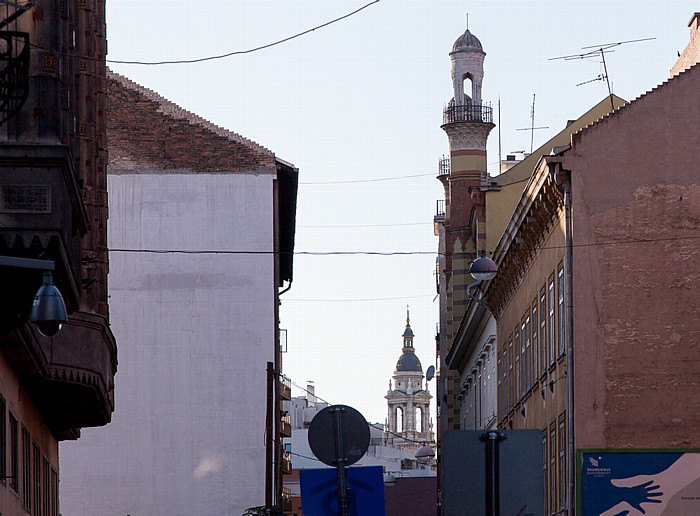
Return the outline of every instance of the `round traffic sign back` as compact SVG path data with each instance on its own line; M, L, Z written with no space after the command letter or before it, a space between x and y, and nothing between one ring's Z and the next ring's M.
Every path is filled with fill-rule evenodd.
M319 460L330 466L337 466L340 460L344 466L352 465L361 459L368 450L370 439L369 425L361 413L351 407L343 405L334 405L326 408L316 414L309 426L308 441L312 451ZM343 445L338 446L339 439Z

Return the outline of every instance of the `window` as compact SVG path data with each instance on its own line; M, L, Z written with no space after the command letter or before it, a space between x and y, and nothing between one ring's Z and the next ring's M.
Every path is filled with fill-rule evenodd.
M537 298L534 298L532 305L531 319L532 331L532 383L534 384L538 377L539 368L538 365L539 356L538 327L538 311Z
M395 416L396 418L396 432L403 432L404 428L403 411L401 407L397 407Z
M514 404L516 404L520 399L522 393L521 390L520 380L522 376L521 365L520 357L522 353L521 347L520 334L519 330L516 326L515 332L514 349L515 366L514 364L514 382L515 384L514 389L515 393Z
M497 374L497 405L500 416L500 418L504 418L503 406L504 408L503 391L503 383L502 379L505 374ZM497 360L497 369L499 373L503 370L503 363L500 355ZM502 355L505 359L505 350Z
M49 516L58 516L59 499L58 494L58 474L56 469L52 467L51 470L50 486L51 502L51 511Z
M508 409L511 410L514 405L514 393L513 370L513 342L512 335L509 339L508 350Z
M502 397L503 403L500 409L502 414L501 418L504 419L507 413L508 405L508 380L507 357L507 353L506 349L507 347L504 343L504 347L502 355L502 387L503 393Z
M0 481L5 484L7 475L6 460L6 455L7 451L6 447L7 437L6 414L7 412L5 399L0 396L0 477Z
M423 426L423 409L420 407L416 407L415 414L415 430L418 432L422 432L424 431Z
M549 314L548 321L548 325L549 329L548 333L549 343L549 355L550 365L554 364L555 358L556 357L555 352L555 302L554 279L552 275L549 280L548 295Z
M556 436L556 424L552 423L550 426L549 445L549 504L550 514L554 513L557 507L556 502L557 483L556 468L556 447L557 443Z
M43 510L45 516L53 516L51 512L52 508L52 504L50 488L50 465L47 457L43 455L42 459L43 471L43 492L42 494L44 502Z
M566 453L567 446L565 424L565 415L561 415L559 419L559 497L560 505L563 509L566 499Z
M8 455L9 463L8 468L10 477L9 480L9 487L17 493L19 484L18 473L19 466L18 464L19 456L18 445L19 447L18 438L18 420L10 412L9 419L9 457Z
M540 375L542 376L546 374L547 362L547 345L546 322L546 294L544 286L540 293L540 336L541 344L540 367Z
M34 456L34 463L33 467L34 473L34 512L35 516L44 516L42 502L42 485L41 462L41 450L35 442L33 450Z
M22 501L23 508L29 511L31 506L31 496L32 492L31 485L31 446L30 435L26 428L23 425L21 430L22 452L22 483L21 487Z
M563 265L559 265L557 284L558 296L558 327L559 331L558 334L559 356L562 356L565 352L566 341L565 334L565 319L566 321L564 306L564 272Z
M544 495L544 503L545 513L547 513L547 492L548 494L547 485L548 478L547 471L548 467L547 444L547 429L542 431L542 453L543 467L542 465L543 473L543 479L544 487L543 491Z
M527 393L531 386L531 349L530 318L527 314L521 329L523 353L522 369L523 371L523 393Z

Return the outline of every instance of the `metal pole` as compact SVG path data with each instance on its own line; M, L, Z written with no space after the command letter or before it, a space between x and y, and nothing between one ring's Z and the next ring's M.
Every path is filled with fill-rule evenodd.
M342 407L335 407L331 409L334 415L335 444L336 450L337 486L337 491L339 511L339 516L348 516L348 500L345 473L345 464L347 460L344 453L343 433L342 424L342 413L346 410Z
M266 419L266 434L265 438L266 456L265 494L265 504L267 508L272 508L273 488L273 445L272 441L274 438L272 417L273 419L273 388L274 374L272 362L267 362L267 396Z
M499 442L505 439L505 434L497 431L490 431L481 435L480 440L484 441L486 448L485 453L486 495L486 516L500 516L500 483L499 460Z

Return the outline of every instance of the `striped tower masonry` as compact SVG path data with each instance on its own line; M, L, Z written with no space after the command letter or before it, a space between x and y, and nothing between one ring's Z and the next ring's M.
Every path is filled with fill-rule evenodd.
M467 30L455 41L451 54L454 97L445 108L442 129L447 133L450 147L450 163L449 174L441 174L439 178L445 189L445 214L441 236L440 251L444 252L441 283L445 287L441 296L441 311L444 315L444 325L440 333L440 345L442 358L447 354L469 302L466 287L474 281L469 272L470 263L485 251L484 219L485 208L481 186L485 183L487 175L486 147L488 135L493 128L491 107L482 103L481 92L483 77L483 65L485 54L478 39ZM442 370L443 388L447 389L447 399L451 401L459 380L457 372ZM445 431L458 427L458 408L448 404L443 422Z

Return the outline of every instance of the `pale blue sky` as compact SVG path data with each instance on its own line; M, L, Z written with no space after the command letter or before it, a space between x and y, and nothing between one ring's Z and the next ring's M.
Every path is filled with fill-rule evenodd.
M496 107L500 97L503 154L530 148L530 132L515 129L530 127L531 98L536 95L535 125L550 128L534 132L535 148L608 94L603 80L576 87L602 73L600 60L550 61L551 57L582 53L581 47L644 38L657 39L619 46L605 57L614 93L630 101L666 80L677 55L688 44L688 21L700 3L683 0L656 2L590 0L573 4L553 0L470 2L451 0L381 0L353 16L289 42L254 53L201 63L157 66L110 64L111 68L198 115L261 144L300 168L296 251L435 252L438 245L431 229L436 200L444 195L436 176L438 159L449 151L447 137L440 128L443 105L452 98L449 51L468 23L486 51L483 99ZM314 379L318 395L333 403L352 405L373 422L383 422L386 416L385 393L401 348L406 306L410 304L416 349L425 369L434 362L434 336L438 313L433 272L435 255L399 256L296 256L294 287L282 297L281 326L288 330L288 352L284 357L284 372L300 385ZM189 59L251 49L317 26L364 6L371 1L329 0L166 0L109 0L108 5L108 59L143 61ZM488 169L495 174L498 160L498 127L489 139Z

